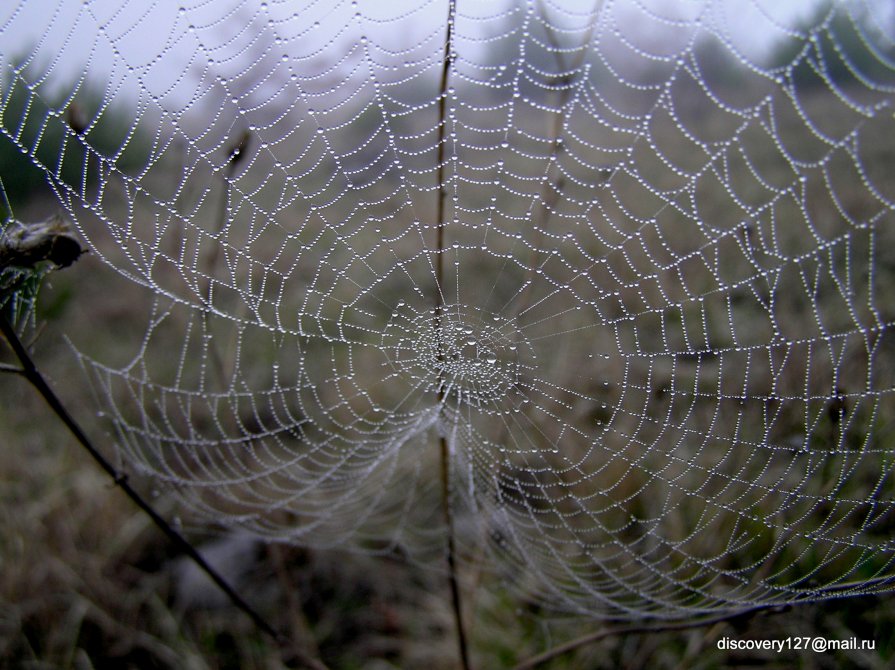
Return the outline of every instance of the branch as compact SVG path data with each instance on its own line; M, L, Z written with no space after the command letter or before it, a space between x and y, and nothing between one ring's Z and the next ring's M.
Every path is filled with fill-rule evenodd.
M692 629L726 622L743 621L761 612L783 612L796 605L810 604L817 601L810 600L797 603L778 603L752 606L753 607L693 621L646 625L635 625L607 628L585 635L536 655L514 666L511 670L528 670L580 647L595 643L609 637L634 634L651 634ZM827 595L833 597L837 594L846 594L853 589L871 586L878 587L895 585L895 577L888 576L855 582L846 582L825 586L818 591L819 596Z
M456 0L449 0L448 12L447 29L440 85L440 93L438 106L439 120L437 156L437 179L439 187L436 220L437 231L436 236L436 301L437 315L440 315L440 309L444 306L443 272L444 228L446 224L444 218L447 195L444 176L445 166L446 120L446 108L449 72L452 59L451 51L454 19L456 10Z
M746 619L761 611L770 610L780 606L775 604L758 606L747 609L692 621L647 625L643 624L606 628L588 634L552 648L517 664L511 670L531 670L539 665L584 646L598 642L609 637L638 634L655 634L665 632L685 630L708 626L718 623Z
M437 178L439 186L436 220L437 229L436 240L436 300L435 327L438 334L438 360L443 364L444 357L441 317L444 306L444 249L445 207L447 196L445 181L446 107L449 75L452 58L452 44L453 26L456 13L456 0L449 0L446 37L440 85L438 146L437 155ZM446 438L442 436L439 445L440 451L442 502L443 514L447 536L447 556L449 584L461 666L462 670L471 670L466 634L463 623L461 595L457 576L455 531L453 514L451 506L451 478L449 449ZM444 373L443 366L439 368L438 381L438 402L441 407L445 399Z
M256 610L252 608L202 556L196 548L155 511L129 483L126 474L119 471L104 457L85 434L45 380L4 314L0 313L0 330L21 364L21 369L16 372L25 377L46 402L75 438L94 460L113 480L116 485L144 512L148 515L158 528L204 572L226 595L233 605L248 615L257 628L274 639L281 648L287 648L290 642L274 629ZM297 660L312 670L328 670L324 664L299 652L294 652Z

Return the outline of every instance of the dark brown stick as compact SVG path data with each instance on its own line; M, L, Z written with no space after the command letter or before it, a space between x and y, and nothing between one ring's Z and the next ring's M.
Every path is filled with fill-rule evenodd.
M446 223L444 219L447 193L444 181L445 165L447 87L452 56L451 50L453 31L453 25L456 9L456 0L450 0L449 5L446 40L443 58L438 109L439 115L439 126L437 152L437 179L439 187L439 195L437 204L436 229L436 301L438 308L444 305L443 280L444 230Z
M441 436L440 441L442 481L442 493L443 511L447 533L448 550L447 557L453 614L455 621L462 670L470 670L471 666L468 651L468 647L462 615L462 603L457 573L454 522L451 506L451 490L449 452L446 438Z
M772 609L779 605L755 606L748 609L693 621L679 622L672 622L664 624L639 624L606 628L593 632L552 648L542 653L525 660L513 667L512 670L530 670L544 663L584 646L598 642L609 637L639 634L655 634L665 632L686 630L749 617L761 611Z
M456 0L449 0L447 29L440 86L439 110L439 125L437 155L437 179L439 187L436 221L436 310L434 324L437 332L441 329L444 303L444 236L447 193L445 177L446 114L448 82L452 53L453 22L456 14ZM462 670L471 670L468 648L462 614L462 602L457 574L454 523L451 501L450 456L446 438L442 436L440 440L442 499L443 513L447 535L447 559L452 605ZM445 400L444 373L440 370L438 382L438 401L440 406ZM443 363L443 344L440 332L438 338L438 359Z
M155 511L129 483L126 474L117 470L92 443L42 376L14 329L4 315L0 313L0 330L22 366L20 372L42 397L75 438L101 468L112 478L114 482L155 524L167 537L195 563L226 595L235 606L249 617L257 628L271 637L283 648L290 648L289 640L278 632L234 590L232 586L203 558L196 548ZM328 670L321 662L302 654L297 660L313 670Z

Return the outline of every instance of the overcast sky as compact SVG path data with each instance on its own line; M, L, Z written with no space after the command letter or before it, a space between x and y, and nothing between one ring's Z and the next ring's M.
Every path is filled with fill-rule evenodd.
M185 68L198 68L210 57L224 62L251 40L248 32L239 30L254 19L255 26L268 25L271 34L281 36L283 53L300 59L318 50L351 43L362 35L384 47L400 48L438 30L445 14L445 0L391 0L387 2L360 2L356 9L349 0L340 1L270 2L265 11L261 2L222 1L177 3L172 0L139 3L116 0L26 0L7 2L0 11L2 26L1 56L6 63L37 48L40 64L52 70L55 80L75 80L89 66L92 79L124 81L125 89L136 92L139 80L154 95L165 96L168 106L189 99L191 82L182 79ZM663 31L676 32L672 22L682 20L691 32L693 19L699 17L711 30L725 35L736 48L756 57L811 12L816 0L723 0L716 2L637 0L607 2L600 22L608 28L618 27L622 36L640 45L661 43ZM492 2L460 0L459 46L472 53L482 44L476 40L492 31L499 22L484 20L505 13L512 5L504 0ZM533 6L548 5L547 13L562 27L582 26L593 7L580 0L538 0ZM520 13L500 21L520 24L526 4L519 2ZM391 20L402 17L397 25Z

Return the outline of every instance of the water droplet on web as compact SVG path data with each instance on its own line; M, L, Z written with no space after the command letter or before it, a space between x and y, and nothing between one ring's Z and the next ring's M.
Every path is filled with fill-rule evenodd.
M200 87L189 103L142 80L148 68L174 67L180 50L165 43L145 61L126 57L127 36L112 16L97 21L115 64L164 115L160 138L177 140L172 151L150 151L151 174L168 171L182 197L167 199L153 182L154 196L117 165L118 152L90 153L96 188L65 191L96 224L140 241L142 277L155 292L172 290L209 318L185 333L179 316L149 328L147 351L126 381L163 421L115 405L110 388L101 388L120 431L134 430L129 456L143 459L185 435L191 458L179 461L176 477L231 477L221 492L239 507L286 504L283 525L334 519L315 506L324 498L343 512L367 494L394 510L370 453L431 430L457 429L472 470L491 461L475 455L487 450L519 470L535 465L530 451L562 449L581 466L563 487L525 481L512 507L488 497L487 507L512 512L497 520L502 533L521 520L520 557L536 556L541 576L559 575L575 608L605 594L635 607L635 590L654 612L684 614L688 605L731 604L725 567L762 557L721 547L734 561L713 561L712 529L727 537L748 505L770 500L767 490L828 501L830 488L811 487L817 459L858 460L870 475L880 450L864 449L848 457L844 432L816 440L807 424L831 420L813 385L842 382L862 398L893 389L889 379L860 383L886 362L843 341L884 334L886 320L871 315L885 299L848 286L880 269L885 225L859 202L864 190L879 212L893 201L870 152L888 136L872 129L892 96L870 69L863 84L850 75L841 94L867 87L846 116L821 106L836 72L808 87L795 65L728 64L743 91L701 70L695 43L684 45L655 72L616 58L601 36L633 37L636 26L613 20L586 39L593 16L528 0L488 18L449 17L449 88L442 98L437 81L445 31L414 34L415 16L341 6L324 32L311 13L291 25L277 3L251 17L264 41L249 46L214 20L211 3L178 8L176 31L204 33L191 63L204 68L201 79L181 78L176 94ZM693 510L656 508L655 536L631 543L618 527L646 491L639 475L654 476L648 491L697 491ZM714 514L676 559L636 562L673 524L674 514L698 511L710 495ZM58 161L45 161L46 146L1 119L9 144L50 168L54 180L84 145L50 146ZM825 24L786 35L815 47L801 70L845 42ZM253 163L231 174L221 149L251 121ZM807 420L757 413L785 355L778 403L810 410ZM606 460L637 464L638 479L621 482L610 515L593 494L613 484ZM820 214L803 197L806 190L843 198L861 221ZM40 94L39 69L26 63L8 68L27 97ZM66 121L65 109L46 111L34 96L33 125L52 134ZM153 355L163 358L159 381L180 367L171 397L184 395L180 407L154 389ZM194 125L207 90L222 103L207 135ZM829 146L814 135L802 147L787 126L810 131L815 117L836 132ZM312 448L334 477L311 481L298 461ZM792 431L798 451L828 445L805 463L771 442ZM772 588L745 569L736 575L759 602ZM860 437L862 417L854 401L837 426ZM681 19L674 30L720 28L707 16ZM727 95L738 102L729 128L714 123ZM183 341L180 364L154 341L168 344L170 328ZM276 359L295 386L295 399L270 382L279 374ZM810 359L815 343L833 348L815 376ZM706 104L690 110L687 89L696 81ZM157 257L183 273L176 283L153 264ZM771 189L749 187L773 162ZM627 43L642 60L656 55L635 39ZM675 136L694 138L707 152L690 152ZM838 467L843 494L861 489ZM780 529L798 509L785 506L773 522ZM263 497L249 502L238 488L257 485ZM107 186L120 179L125 202L116 203ZM771 285L770 309L750 297ZM713 487L713 472L734 479L730 488ZM734 204L728 218L712 216L721 201ZM435 262L456 268L433 282ZM753 221L754 234L743 248L743 221ZM448 203L442 221L429 222L440 201ZM226 360L226 381L219 378L215 356ZM744 402L737 426L727 407ZM508 50L505 64L482 54ZM884 201L871 194L877 171ZM781 543L808 538L810 532L785 535ZM669 160L654 161L653 140ZM502 492L485 486L469 498ZM806 313L784 309L787 296ZM106 367L98 385L113 386ZM693 584L713 586L694 598ZM716 46L732 53L729 35ZM432 245L439 226L446 244ZM302 486L314 495L288 497ZM543 510L544 526L528 522Z

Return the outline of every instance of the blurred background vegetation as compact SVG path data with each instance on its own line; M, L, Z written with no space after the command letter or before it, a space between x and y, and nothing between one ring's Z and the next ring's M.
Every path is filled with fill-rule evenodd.
M283 668L283 654L202 580L83 453L23 379L7 374L0 380L0 664L12 668ZM456 668L453 626L444 575L423 570L398 556L378 557L264 544L223 528L205 528L185 517L186 532L263 614L334 668L377 670L389 668ZM611 638L546 664L555 669L772 667L777 668L890 668L895 654L895 599L886 594L798 606L690 631ZM13 209L3 219L40 220L58 211L57 197L39 163L75 191L92 191L105 168L73 138L79 137L119 171L135 174L145 166L152 138L132 122L131 111L105 103L102 91L86 82L72 99L36 98L7 78L2 81L2 124L10 133L0 138L0 174ZM34 356L72 411L100 445L113 439L84 385L84 377L66 339L91 343L96 350L115 349L123 337L141 333L146 321L115 272L92 253L67 270L49 274L41 290L32 331ZM596 629L597 623L555 615L500 588L464 583L475 611L468 624L476 668L507 668L547 647ZM867 48L854 24L837 15L827 32L835 41L814 46L832 84L847 86L854 68L871 78L891 74ZM876 641L874 652L746 652L718 650L720 637L772 639L805 635ZM699 60L714 68L706 75L735 87L744 75L740 64L708 40L700 46ZM187 515L172 499L135 475L133 480L169 519ZM822 94L829 88L805 60L790 72L797 88ZM781 44L770 56L766 67L784 70L807 47L794 41ZM45 121L64 108L68 129ZM825 4L805 22L814 27L830 10Z

